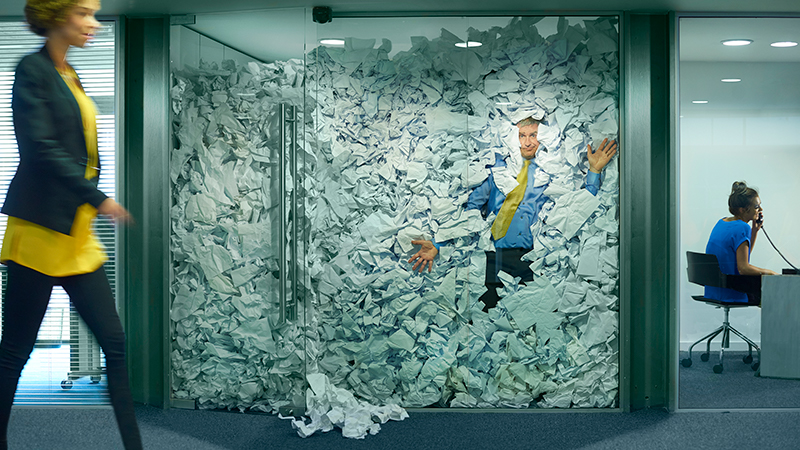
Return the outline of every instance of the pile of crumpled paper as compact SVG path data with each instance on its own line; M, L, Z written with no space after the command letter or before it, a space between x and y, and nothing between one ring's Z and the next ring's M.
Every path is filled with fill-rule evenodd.
M505 27L469 32L469 39L484 43L480 48L456 48L459 38L444 29L437 39L413 38L412 49L390 56L391 42L349 39L343 48L318 47L302 60L189 69L176 73L171 91L176 145L171 158L172 198L173 303L171 308L173 396L198 400L202 407L273 410L305 398L306 372L324 374L332 385L375 405L475 407L609 407L618 394L618 173L616 157L605 169L602 187L596 198L581 187L587 170L586 147L618 136L618 34L614 18L602 18L573 25L562 23L556 36L539 37L535 18L515 18ZM537 277L525 286L507 275L500 305L485 314L477 300L484 291L485 251L493 248L489 230L492 218L463 208L470 191L488 177L497 153L507 159L507 169L493 171L501 189L512 190L522 161L514 122L529 116L541 119L536 179L550 197L533 229L534 247L525 257ZM299 320L281 324L279 319L277 222L279 215L278 168L281 158L275 114L279 103L298 105L304 139L299 148L299 192L308 240L299 242L304 261ZM406 260L416 251L410 240L421 237L444 243L431 274L413 274Z

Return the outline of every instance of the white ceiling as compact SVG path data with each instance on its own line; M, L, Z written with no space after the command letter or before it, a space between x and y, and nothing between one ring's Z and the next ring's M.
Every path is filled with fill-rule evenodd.
M800 115L800 45L789 48L772 48L769 43L780 41L800 42L800 18L684 18L679 23L680 51L680 114L685 117L743 115L749 116L768 115ZM751 39L753 44L742 47L726 47L720 42L727 39ZM735 83L725 83L720 80L732 78L742 79ZM694 104L694 100L706 100L707 104Z
M800 18L682 18L679 25L680 45L680 61L737 61L760 62L800 62L800 45L789 48L775 48L770 46L771 42L786 41L800 42ZM729 39L750 39L754 43L741 47L728 47L721 44L721 41Z

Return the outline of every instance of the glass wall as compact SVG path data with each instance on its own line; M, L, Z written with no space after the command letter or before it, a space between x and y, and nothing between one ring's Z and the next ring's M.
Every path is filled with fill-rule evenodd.
M338 19L315 28L318 47L309 51L308 90L315 103L315 157L308 201L312 219L308 250L320 331L320 366L336 384L353 389L359 396L380 403L396 401L405 406L498 407L606 407L614 404L618 388L617 313L617 160L607 168L597 197L583 188L588 173L587 145L616 137L618 129L618 35L615 18L474 17L443 18ZM504 245L525 250L495 249L491 230L501 197L513 190L524 164L516 122L530 117L538 120L538 146L526 195L514 220L528 220ZM431 270L416 275L409 261L425 244L413 245L413 239L441 244ZM494 279L499 258L506 259L499 277L500 303L490 309L483 303L487 273Z
M800 163L800 149L794 135L800 124L800 83L796 75L800 62L800 18L729 18L688 17L680 19L680 259L681 263L680 316L681 360L687 360L690 345L722 325L724 312L691 297L705 294L703 287L689 283L686 277L686 251L704 253L712 231L720 222L734 217L727 205L734 181L743 181L758 191L764 217L764 226L750 246L749 264L778 272L800 261L800 244L792 230L800 218L794 194L797 186L795 169ZM758 376L759 353L754 351L752 360L748 359L748 344L732 333L724 357L720 362L720 337L714 338L708 355L706 339L693 348L691 366L680 366L680 408L729 408L800 407L800 391L795 380L781 380ZM762 344L761 307L747 307L730 310L730 324L758 345ZM731 46L722 43L734 37L742 43ZM784 262L776 248L790 260ZM717 365L722 372L717 374L711 368Z
M198 400L205 407L277 409L303 398L305 372L323 374L335 385L375 404L396 403L406 407L515 408L614 407L619 390L618 313L618 159L611 148L618 135L619 53L617 17L469 17L342 19L317 26L300 13L302 35L281 36L288 46L304 43L302 54L288 58L266 38L263 48L243 49L223 26L218 38L254 58L250 61L199 62L198 67L173 67L172 99L176 140L171 169L173 185L173 396ZM431 270L414 271L414 259L421 251ZM201 15L193 29L218 36ZM265 11L259 21L288 20L286 15ZM291 117L273 111L281 105L295 110Z

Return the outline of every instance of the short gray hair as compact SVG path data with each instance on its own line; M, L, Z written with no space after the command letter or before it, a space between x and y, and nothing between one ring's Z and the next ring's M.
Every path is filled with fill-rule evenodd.
M533 125L536 125L540 123L540 121L535 119L532 117L528 117L523 119L516 123L516 127L521 127Z

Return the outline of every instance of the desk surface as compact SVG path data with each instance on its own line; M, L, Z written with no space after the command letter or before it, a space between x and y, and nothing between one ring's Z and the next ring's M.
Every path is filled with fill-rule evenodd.
M778 276L763 276L762 281L761 343L761 375L766 377L787 378L795 378L800 379L800 343L800 276L794 275L782 275Z

